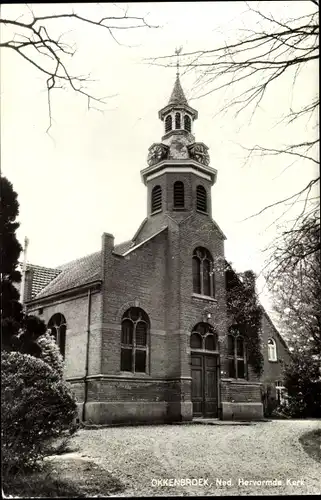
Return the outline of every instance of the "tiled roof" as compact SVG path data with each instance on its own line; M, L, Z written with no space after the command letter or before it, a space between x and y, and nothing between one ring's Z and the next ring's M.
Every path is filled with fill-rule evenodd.
M100 251L75 260L60 266L54 269L50 268L42 268L39 266L28 266L33 269L33 276L38 277L35 279L30 279L29 292L26 297L26 301L36 298L43 298L66 290L84 285L93 281L101 279L101 253ZM133 240L129 240L114 246L114 253L122 255L128 251L134 244ZM40 271L35 272L35 268L43 270L41 275ZM30 295L30 285L33 292Z
M99 251L68 263L59 267L59 274L44 288L40 292L35 298L41 298L72 288L78 287L99 279L101 278L101 252Z
M58 269L49 268L37 265L27 264L26 274L25 295L24 299L29 300L33 298L46 286L56 277L62 272Z

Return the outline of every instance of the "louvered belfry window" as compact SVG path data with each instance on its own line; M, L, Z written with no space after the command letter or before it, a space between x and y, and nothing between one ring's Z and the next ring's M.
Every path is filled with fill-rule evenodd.
M189 116L187 115L185 115L184 118L184 129L189 132L191 132L191 120Z
M197 210L199 210L203 212L207 212L207 194L205 189L202 185L198 185L196 189L196 206Z
M158 211L162 209L162 191L161 186L157 185L152 189L151 200L151 211L152 213Z
M181 127L181 115L178 111L175 115L175 127L176 129L180 129Z
M148 365L148 344L149 322L148 315L141 309L137 307L132 307L125 312L122 319L121 344L121 371L126 371L136 373L146 373Z
M184 186L183 182L179 181L176 181L174 184L174 208L184 208Z
M165 133L166 133L172 130L172 116L170 115L168 115L165 120Z

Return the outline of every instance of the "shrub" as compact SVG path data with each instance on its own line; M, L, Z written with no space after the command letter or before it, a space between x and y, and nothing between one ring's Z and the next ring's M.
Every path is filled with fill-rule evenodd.
M285 368L284 375L284 384L288 391L287 406L284 410L287 415L296 418L321 418L321 381L319 367L319 360L314 359L309 353L297 353Z
M41 350L40 358L54 369L59 375L61 378L63 375L64 361L59 348L55 340L48 330L47 332L38 338L37 343L40 346Z
M76 416L76 401L68 385L61 379L60 375L41 359L37 359L30 355L17 352L2 353L1 407L2 411L1 419L2 423L2 457L3 473L7 474L19 468L28 466L33 467L37 461L43 458L43 450L50 439L61 436L73 428L73 423Z

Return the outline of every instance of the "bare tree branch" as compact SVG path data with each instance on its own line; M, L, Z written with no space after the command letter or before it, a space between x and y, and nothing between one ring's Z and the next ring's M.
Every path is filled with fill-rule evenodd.
M17 30L11 39L0 43L0 48L10 49L32 65L46 77L46 84L48 99L49 123L47 132L51 129L52 121L51 93L53 89L62 88L64 82L76 92L81 94L88 99L88 109L99 109L91 107L91 101L98 103L105 103L104 98L97 97L84 89L83 83L89 81L88 76L72 75L69 71L68 66L62 56L73 57L75 49L64 43L61 35L57 38L50 36L46 25L47 21L57 21L65 19L104 28L118 45L122 45L115 36L114 31L129 30L141 28L158 28L148 23L144 17L134 16L129 16L126 9L123 15L117 16L105 16L96 20L85 17L73 12L39 16L35 15L31 8L27 5L31 18L31 22L23 22L20 15L17 19L0 18L0 25L8 26ZM36 58L35 54L32 50L44 57L40 60ZM44 63L49 60L50 65ZM20 37L18 41L15 36Z

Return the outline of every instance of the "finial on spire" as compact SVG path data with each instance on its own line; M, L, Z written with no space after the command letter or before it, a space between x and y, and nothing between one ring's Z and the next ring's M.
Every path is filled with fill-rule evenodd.
M182 50L182 46L179 46L181 47L175 49L175 53L177 57L177 70L176 74L178 78L179 75L179 56Z

